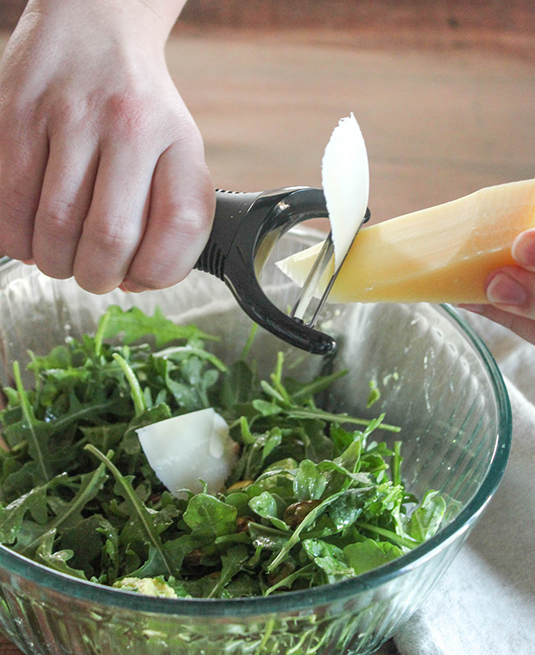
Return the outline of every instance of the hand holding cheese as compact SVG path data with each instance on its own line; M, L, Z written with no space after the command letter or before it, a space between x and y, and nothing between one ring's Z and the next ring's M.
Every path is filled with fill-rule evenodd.
M499 309L535 319L535 244L535 180L526 180L487 188L449 203L408 214L362 230L350 249L329 298L333 302L441 302L484 305L501 301ZM318 251L316 246L279 262L280 268L296 282L302 284ZM515 298L504 305L498 293L512 293L513 280L522 287L523 293L517 290ZM535 341L535 329L524 326L521 333L531 341ZM494 271L505 268L507 278L497 277ZM510 318L504 323L516 331L517 323ZM497 321L495 312L478 310ZM332 276L332 269L326 272L324 283Z
M487 298L492 304L473 304L461 306L484 316L508 328L531 343L535 344L535 229L530 229L520 234L513 243L512 250L512 256L516 265L498 269L490 274L485 283Z
M463 198L441 205L402 216L362 230L350 249L329 298L333 302L412 302L487 303L484 284L489 274L499 267L516 264L510 251L514 240L522 231L535 227L535 179L486 188ZM297 283L302 285L319 249L315 246L280 262L281 269ZM333 274L331 269L326 275L326 281Z

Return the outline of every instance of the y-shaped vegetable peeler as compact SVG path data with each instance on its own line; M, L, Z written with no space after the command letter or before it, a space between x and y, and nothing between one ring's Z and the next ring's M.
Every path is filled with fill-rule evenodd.
M333 337L314 329L300 318L287 315L274 305L261 288L258 279L262 269L272 249L280 237L293 226L307 219L329 217L322 189L307 187L290 187L269 191L246 193L216 190L216 210L212 231L208 242L197 263L195 268L216 276L227 284L241 307L254 321L281 339L299 348L315 354L329 354L334 352L336 345Z

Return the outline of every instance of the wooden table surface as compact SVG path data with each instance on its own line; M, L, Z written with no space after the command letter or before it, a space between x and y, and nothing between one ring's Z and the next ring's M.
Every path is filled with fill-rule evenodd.
M454 42L436 47L389 47L383 39L376 47L369 38L363 44L356 35L283 34L241 35L216 33L205 36L179 32L168 44L168 61L173 75L204 136L207 158L217 187L238 190L259 190L283 186L320 184L320 162L325 144L338 119L353 111L360 121L369 151L371 175L371 207L374 220L382 220L409 211L447 201L487 185L533 177L535 173L535 131L532 126L535 103L535 58L533 52L507 52L507 48L475 47ZM0 655L15 655L21 651L0 638ZM382 650L383 655L392 655L396 650L391 643ZM0 52L8 35L0 36Z
M17 647L12 644L4 637L0 635L0 655L21 655L22 651L20 651Z

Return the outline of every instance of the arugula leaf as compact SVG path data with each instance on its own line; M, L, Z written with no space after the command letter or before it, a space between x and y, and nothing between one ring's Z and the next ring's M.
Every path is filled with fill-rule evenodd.
M335 424L354 424L366 426L373 424L371 420L357 418L349 416L346 413L336 414L316 408L303 407L298 409L292 409L288 411L288 416L296 418L316 418L331 422ZM380 425L381 429L392 432L399 432L401 428L383 423L382 423Z
M316 565L323 570L329 583L335 582L355 576L354 570L347 563L343 550L334 545L318 539L308 539L303 541L303 549Z
M84 447L101 461L110 470L116 481L117 492L125 498L131 510L136 516L146 535L148 542L155 550L161 562L169 575L173 572L162 548L158 532L153 521L153 516L139 499L135 493L131 483L131 478L123 476L107 456L102 453L91 444L89 444Z
M430 490L425 495L419 507L413 511L406 528L407 534L420 543L432 537L438 530L442 522L446 512L446 501L438 492Z
M389 541L394 543L394 544L404 548L411 549L417 546L418 542L408 537L403 537L392 531L364 521L356 520L355 525L379 537L383 537L386 541L384 543Z
M306 529L310 528L314 522L327 508L331 504L345 492L341 491L326 499L309 512L293 533L288 541L268 567L268 572L274 571L284 560L288 555L290 551L300 540L302 532Z
M35 551L41 542L43 535L57 531L61 527L68 526L80 521L82 516L81 513L89 502L94 499L101 489L107 477L105 466L101 465L96 470L81 476L76 494L70 501L64 501L59 495L48 499L48 502L54 512L55 516L50 522L42 525L38 531L34 532L34 538L22 548L17 550L27 556L31 556ZM66 478L65 482L70 482Z
M389 562L402 555L402 551L396 546L388 542L379 542L372 539L366 539L365 541L359 542L347 546L342 550L355 575L359 575Z
M294 382L292 386L297 386L297 389L291 393L291 399L294 404L304 404L317 394L331 387L333 383L347 375L348 371L346 370L342 370L330 375L318 376L308 383L298 385Z
M381 395L380 391L375 380L371 380L369 384L370 389L370 393L367 400L366 404L366 408L369 408L379 400Z
M74 552L70 550L53 551L55 535L55 530L45 534L45 537L37 550L35 557L36 561L41 563L56 571L87 581L88 579L83 570L75 569L66 563L73 558Z
M120 558L119 545L119 539L117 529L113 526L111 522L103 517L100 517L100 523L96 530L104 537L104 545L101 554L101 566L102 574L105 578L107 584L112 585L119 575Z
M293 488L296 499L301 500L320 500L327 485L327 479L324 474L320 471L315 463L309 460L304 460L300 462L293 483Z
M205 493L201 493L192 497L183 516L184 521L196 536L216 537L232 533L236 531L236 522L237 512L236 508L221 501L211 495Z
M47 490L46 485L33 489L5 507L0 507L0 542L9 545L14 544L21 528L23 519L27 512L31 512L35 522L40 525L45 524L47 519L48 514L46 498Z
M284 521L280 518L286 506L283 499L266 491L264 491L259 495L252 498L248 504L249 508L259 516L266 519L270 520L274 527L283 531L287 531L288 527Z
M220 402L222 407L228 410L232 409L235 405L248 402L251 398L251 393L254 383L254 374L250 366L243 359L239 359L231 365L223 379L220 395Z
M368 504L372 501L375 496L375 489L363 488L357 489L353 488L348 490L333 503L328 512L329 517L333 523L335 529L339 531L345 529L354 524L361 515Z
M258 379L255 361L247 362L253 332L239 360L227 366L202 343L208 337L194 326L178 326L164 318L159 309L151 318L134 308L125 312L113 306L102 316L96 335L70 339L46 355L29 354L36 388L24 390L20 370L15 366L15 389L5 389L7 405L0 414L8 450L0 452L0 542L58 571L103 584L172 597L233 598L301 589L345 579L391 560L434 534L458 508L432 490L411 514L411 507L418 502L403 485L401 443L395 441L392 448L375 436L383 430L396 433L400 428L384 423L384 414L370 420L324 410L318 401L346 371L342 371L302 381L285 377L284 355L279 353L273 372L265 379ZM137 428L174 416L211 406L226 419L239 451L238 461L224 488L217 494L187 492L177 499L164 488L149 465L136 433ZM370 383L370 401L378 397L377 385ZM267 633L263 642L267 647L272 637Z
M226 554L221 556L221 562L222 566L220 575L217 583L208 595L208 598L216 598L221 596L224 589L236 574L241 570L245 563L249 558L249 554L247 548L243 546L236 546L229 549Z
M279 551L287 545L289 541L289 537L288 533L269 526L265 526L252 522L248 524L248 532L252 541L252 545L256 548L264 549L276 552Z
M122 341L126 344L130 344L148 335L154 336L157 349L170 341L180 339L216 339L199 330L196 326L180 326L166 318L160 308L156 308L154 315L150 317L145 314L138 308L134 307L125 312L119 306L110 306L100 320L95 338L98 352L103 341L111 339L122 333Z
M147 408L144 396L137 378L132 369L123 357L117 353L113 353L113 357L117 362L123 371L130 386L133 403L136 417L143 413Z

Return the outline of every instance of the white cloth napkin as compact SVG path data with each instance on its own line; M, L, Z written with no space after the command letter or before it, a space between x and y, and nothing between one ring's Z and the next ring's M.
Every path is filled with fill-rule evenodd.
M463 313L488 346L499 365L507 385L513 412L513 442L510 458L501 484L489 506L450 568L417 613L395 636L395 642L402 655L535 655L535 347L518 338L509 331L481 317Z

